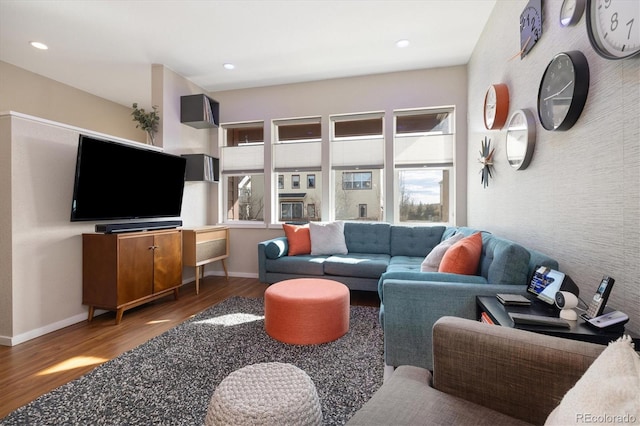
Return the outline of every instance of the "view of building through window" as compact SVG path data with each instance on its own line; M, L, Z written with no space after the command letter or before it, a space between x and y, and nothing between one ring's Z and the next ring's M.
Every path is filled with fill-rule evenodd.
M355 220L384 221L384 173L387 169L394 177L393 197L395 201L393 209L396 222L443 223L450 221L450 207L453 189L450 177L453 170L453 109L397 111L394 115L394 153L392 165L385 165L384 117L382 113L359 114L332 116L329 140L331 147L330 179L332 186L330 193L333 198L333 220ZM239 170L245 166L232 164L231 171L221 170L225 174L226 192L224 199L228 221L264 221L265 196L271 193L277 221L322 221L322 176L325 170L320 160L320 149L323 142L320 118L274 121L273 159L270 169L274 170L273 181L276 188L272 190L265 188L265 167L253 169L250 164L245 172L233 173L234 167ZM263 122L224 126L226 150L264 144ZM246 162L246 157L234 152L234 162L241 163Z
M251 158L262 154L255 148L261 148L264 144L264 123L248 123L227 126L224 130L224 147L222 172L225 177L224 186L226 190L225 198L226 204L226 221L264 221L264 192L265 188L263 170L258 170L264 168L262 159Z

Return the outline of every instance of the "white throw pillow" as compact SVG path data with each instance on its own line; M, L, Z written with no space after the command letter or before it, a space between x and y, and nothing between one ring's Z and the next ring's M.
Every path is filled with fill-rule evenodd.
M439 266L447 250L455 243L459 241L465 237L462 233L457 233L443 241L431 250L424 260L421 265L421 272L438 272Z
M311 255L323 255L346 254L348 253L344 233L344 222L340 221L334 222L310 222L309 227L311 243Z
M640 419L640 355L634 351L630 336L625 336L611 343L596 359L574 386L564 396L559 406L554 409L546 420L545 425L624 424L636 424Z

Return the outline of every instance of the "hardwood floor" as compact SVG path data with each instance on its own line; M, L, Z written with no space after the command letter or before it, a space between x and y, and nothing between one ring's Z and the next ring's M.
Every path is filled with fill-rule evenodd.
M223 277L211 276L200 281L200 295L195 295L195 282L181 286L179 300L175 301L172 295L124 312L121 324L115 326L115 313L111 312L95 317L91 323L82 322L12 347L0 346L0 419L21 406L61 385L81 376L97 366L139 345L188 319L197 313L229 297L236 296L260 298L268 286L255 279L230 277L228 281ZM379 306L379 301L376 292L351 291L351 305Z

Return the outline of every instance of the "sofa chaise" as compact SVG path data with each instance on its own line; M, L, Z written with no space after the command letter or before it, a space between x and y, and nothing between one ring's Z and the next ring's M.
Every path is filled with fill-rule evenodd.
M507 327L496 326L454 317L444 317L437 321L433 329L434 372L416 366L402 366L395 370L368 402L348 421L347 425L506 425L633 424L640 422L640 357L628 340L617 341L607 346L543 335Z

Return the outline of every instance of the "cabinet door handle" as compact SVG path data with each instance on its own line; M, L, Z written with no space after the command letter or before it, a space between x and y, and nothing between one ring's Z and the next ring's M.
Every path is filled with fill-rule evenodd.
M149 248L150 250L154 250L160 247L158 246L152 245L154 246L150 246Z

